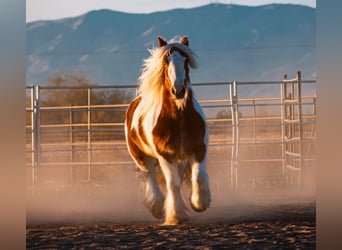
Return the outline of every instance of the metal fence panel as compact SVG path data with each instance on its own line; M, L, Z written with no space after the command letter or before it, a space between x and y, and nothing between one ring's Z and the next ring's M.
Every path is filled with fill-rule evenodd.
M295 79L272 82L237 82L193 84L195 91L200 88L220 88L223 98L218 99L212 98L199 100L207 116L210 139L209 143L208 164L209 172L212 171L211 180L212 185L218 188L225 187L235 188L254 187L258 184L258 180L266 177L291 186L294 182L302 184L303 169L314 168L316 153L315 149L316 137L316 95L302 95L300 87L304 84L315 84L315 81L302 81L298 75ZM120 169L127 168L134 169L134 164L128 154L124 138L124 113L129 103L99 103L93 98L99 90L104 90L108 93L119 89L135 93L136 85L123 86L46 87L40 86L27 86L28 105L26 109L27 115L27 166L31 169L27 182L32 185L47 181L61 181L57 177L64 175L63 180L70 185L76 182L102 181L108 177L108 168L114 176ZM61 91L84 91L86 99L83 103L76 104L72 103L58 106L49 106L44 102L49 94L63 95ZM251 85L257 88L263 85L274 86L280 90L279 97L239 97L239 88L247 85ZM299 180L293 172L293 169L301 169ZM288 84L293 97L289 98ZM48 170L55 174L47 175Z

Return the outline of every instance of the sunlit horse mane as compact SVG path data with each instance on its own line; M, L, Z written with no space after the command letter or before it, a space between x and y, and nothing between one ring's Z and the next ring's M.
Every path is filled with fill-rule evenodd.
M165 57L169 52L172 47L176 47L182 51L187 55L188 61L189 66L194 69L198 66L197 57L196 55L189 47L174 40L171 40L166 46L149 49L150 54L151 54L149 58L145 59L142 68L142 72L139 78L138 95L143 96L142 102L144 110L148 110L153 107L157 106L161 101L161 94L162 88L164 81L164 75Z

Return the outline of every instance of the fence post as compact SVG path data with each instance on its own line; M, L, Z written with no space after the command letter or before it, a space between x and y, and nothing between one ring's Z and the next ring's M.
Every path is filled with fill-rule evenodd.
M32 147L32 163L31 180L33 185L37 184L38 176L38 169L40 161L40 111L39 94L40 90L38 85L33 85L31 91L31 107L32 111L31 118L32 134L31 138L32 142L31 141Z
M237 189L238 187L238 161L239 139L239 124L238 103L238 98L237 83L235 80L232 84L230 81L230 96L231 102L232 124L232 142L231 163L231 188L233 189Z
M316 114L317 116L316 109L316 97L313 97L312 104L313 102L313 106L312 113L316 120ZM316 130L315 123L312 123L311 135L312 139L316 133L315 130ZM311 146L311 143L310 144Z
M283 80L281 84L281 122L282 142L282 172L286 183L287 183L287 179L286 162L286 155L285 153L287 149L285 137L286 135L286 126L285 122L287 111L286 113L287 106L286 108L285 100L287 97L287 82L286 84L287 79L287 75L285 73L283 76Z
M297 71L296 78L297 78L298 96L298 109L299 129L299 161L300 167L299 165L300 170L299 185L301 189L303 186L303 143L304 139L303 132L303 125L302 106L302 102L301 75L301 71Z
M73 166L74 158L74 148L75 150L74 143L74 137L73 133L74 127L73 129L74 120L74 116L72 106L72 104L69 104L69 119L70 131L70 135L71 153L70 157L71 165L71 174L70 172L71 183L73 186L74 182L74 164Z
M284 121L285 117L285 103L286 89L286 85L285 81L287 80L287 76L288 75L284 74L282 83L280 84L281 90L281 128L282 152L282 170L283 178L286 178L285 175L286 166L284 165L286 164L285 157L285 125Z
M87 90L87 98L88 96L87 105L87 119L88 117L87 124L87 139L88 139L87 143L88 161L88 180L86 181L90 181L91 177L91 160L92 162L91 155L91 118L91 90L89 87Z
M257 115L255 99L253 99L253 109L254 115L253 130L253 134L254 142L256 145L257 139L256 139L257 137ZM257 156L257 147L253 147L253 158L254 160ZM255 181L253 181L253 186L254 188L254 183ZM253 179L255 180L255 178Z
M30 102L31 108L31 151L32 149L31 158L31 183L34 187L35 181L36 153L35 148L36 150L36 116L35 111L36 113L35 106L35 89L33 85L30 92L31 100L31 104Z

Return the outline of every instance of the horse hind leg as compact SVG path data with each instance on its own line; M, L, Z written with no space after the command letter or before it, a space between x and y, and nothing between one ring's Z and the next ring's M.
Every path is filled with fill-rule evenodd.
M190 201L191 206L194 211L199 212L205 211L210 206L211 198L210 190L209 185L209 179L208 175L206 171L206 156L201 162L195 161L197 160L192 160L191 169L192 170L191 175L191 179L192 191Z
M150 211L155 218L160 219L164 218L164 199L165 201L164 195L161 191L159 186L158 183L158 177L156 169L158 166L159 168L157 160L155 158L154 160L150 159L147 166L148 170L149 170L146 175L145 186L145 195L143 203Z
M150 211L154 217L160 219L164 217L163 207L164 201L164 196L159 187L158 184L156 169L158 166L158 160L147 155L138 148L135 143L128 139L128 147L130 154L136 165L144 174L145 193L143 203Z

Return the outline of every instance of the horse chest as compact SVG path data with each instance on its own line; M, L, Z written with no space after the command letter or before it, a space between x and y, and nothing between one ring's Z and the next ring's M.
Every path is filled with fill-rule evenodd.
M203 141L204 133L204 123L199 114L195 112L188 112L185 110L172 115L166 112L161 112L153 129L153 140L156 147L157 152L169 161L183 161L187 156L191 155L196 148L204 144L204 139Z

